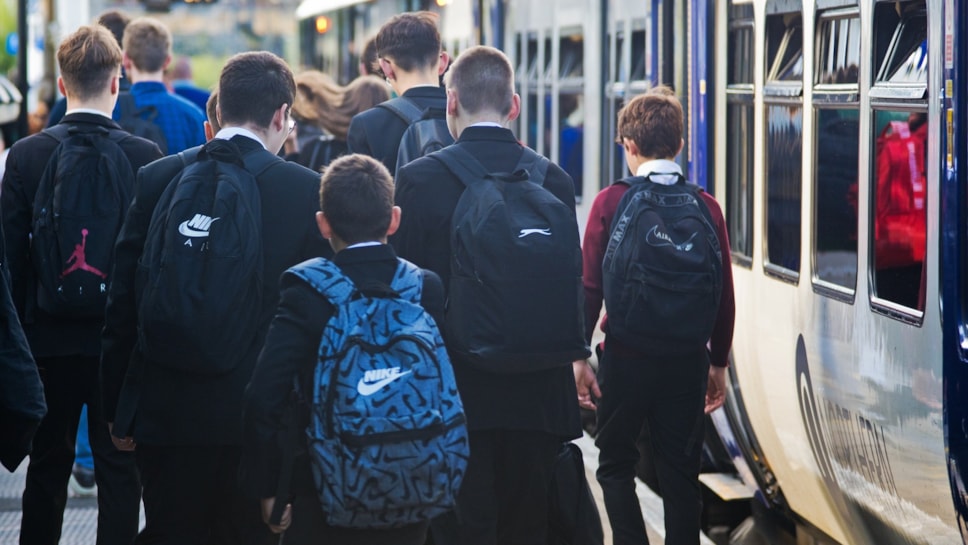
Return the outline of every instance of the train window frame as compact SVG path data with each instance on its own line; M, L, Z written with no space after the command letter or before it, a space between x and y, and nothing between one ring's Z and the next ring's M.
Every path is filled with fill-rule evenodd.
M762 166L764 183L762 208L765 227L761 244L763 248L763 269L766 276L795 285L799 284L803 264L800 255L802 251L802 212L797 224L797 236L789 238L796 241L796 270L770 260L771 244L778 244L770 241L771 221L770 191L772 186L770 172L771 165L770 152L770 109L777 107L798 107L800 120L799 149L795 155L800 158L800 168L797 191L797 211L802 207L803 191L802 163L803 159L803 119L806 114L802 98L805 74L803 62L803 23L802 2L790 0L775 0L767 4L767 12L765 38L766 57L765 61L766 77L763 93L763 114L768 129L764 132L763 161ZM800 81L775 79L800 58ZM799 51L790 47L796 48L796 38L799 38Z
M843 52L849 52L851 42L856 43L856 73L853 81L835 82L825 82L824 78L828 73L828 69L833 68L826 65L825 58L830 58L826 53L826 47L832 42L838 45L837 39L841 33L839 28L834 28L837 23L848 22L848 30L851 23L856 24L856 35L862 34L861 27L860 13L858 7L847 7L821 11L817 13L816 24L817 35L815 41L814 62L812 78L816 90L831 91L848 91L858 89L860 78L861 56L860 38L853 39L853 33L847 32L846 45L837 48ZM848 92L840 95L844 100L852 102L860 98L851 96ZM838 69L849 69L851 65L836 67Z
M867 271L869 304L872 312L915 326L923 325L925 309L908 306L878 294L875 267L877 263L876 231L874 225L877 209L877 156L875 152L880 130L877 118L879 112L892 112L897 114L928 113L928 83L931 77L926 68L923 82L893 82L885 79L895 61L900 42L905 38L904 34L912 30L911 25L919 21L924 27L925 41L928 36L927 30L926 3L920 0L904 1L901 14L894 13L895 5L879 2L875 5L874 24L875 47L872 62L874 77L868 95L870 99L868 114L870 129L869 133L868 176L869 197L866 210L867 222L872 226L868 231ZM930 191L925 191L926 200L933 197ZM922 275L927 264L926 260L921 263ZM884 40L890 36L886 46L877 40ZM917 306L925 294L919 293ZM928 43L928 49L934 44ZM925 169L929 168L926 160Z
M754 9L751 3L731 0L729 7L726 98L726 120L735 112L748 120L748 134L741 138L729 133L736 124L726 122L726 192L725 207L727 228L731 242L731 262L751 270L753 263L754 234L755 170L754 150L756 141L754 128L755 124L755 64L753 60L756 45ZM735 169L745 171L745 179L738 179L733 174ZM745 66L737 68L735 62L738 55L745 60ZM745 165L733 165L733 159L740 155ZM738 146L734 154L729 145ZM738 47L742 50L738 53L733 49Z

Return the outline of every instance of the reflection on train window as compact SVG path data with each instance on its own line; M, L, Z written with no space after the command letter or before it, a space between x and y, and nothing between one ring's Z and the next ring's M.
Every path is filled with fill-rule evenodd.
M743 258L736 261L747 266L751 264L753 245L753 185L754 115L753 101L754 91L754 13L752 3L738 4L731 2L729 10L729 26L727 84L727 100L725 134L726 142L726 208L725 215L732 254Z
M851 290L855 290L857 270L857 196L859 136L859 111L855 109L820 109L817 113L817 130L815 146L815 194L814 214L816 275L819 279Z
M875 139L872 174L872 209L873 223L872 258L874 273L874 293L876 297L914 309L924 310L924 281L923 268L926 250L926 163L927 117L926 112L875 110L873 121Z
M927 80L927 20L924 2L916 1L901 4L899 17L897 7L893 4L888 5L882 4L875 9L875 46L880 63L876 78L878 82L901 84L917 83L926 84Z
M754 112L752 104L736 104L730 103L727 108L726 132L727 194L727 207L726 216L730 245L733 253L751 258L753 241L753 197L752 182L753 148L752 143Z
M772 15L767 18L767 57L770 61L767 81L781 81L798 82L802 81L803 71L803 43L802 20L798 12L779 15Z
M769 104L767 108L767 143L765 151L766 168L767 256L769 264L784 270L784 274L793 273L794 277L799 273L800 262L802 131L803 112L800 104Z
M819 23L820 33L818 38L819 44L817 63L816 83L825 84L845 84L858 82L860 50L860 20L855 9L826 12L821 15Z

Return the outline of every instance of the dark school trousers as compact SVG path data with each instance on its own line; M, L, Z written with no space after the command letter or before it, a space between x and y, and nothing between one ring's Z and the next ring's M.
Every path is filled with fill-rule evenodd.
M704 349L694 357L652 358L617 349L606 335L605 348L597 376L603 394L598 404L598 433L596 444L600 450L597 478L601 486L615 545L646 545L648 540L635 487L635 467L640 455L636 442L644 426L648 427L652 458L662 492L667 545L698 545L700 536L701 494L698 478L703 437L705 395L708 382L708 357Z
M135 542L140 545L258 545L278 543L278 536L274 536L262 521L259 501L244 497L238 484L238 473L241 448L236 446L162 446L137 444L136 455L142 478L146 525Z
M98 510L97 545L131 545L138 531L141 487L133 453L118 451L113 445L102 413L98 379L99 357L73 357L36 358L43 384L48 410L35 435L27 472L26 486L24 491L20 543L24 545L57 545L61 535L68 483L73 467L77 432L82 405L88 404L88 430L94 460Z
M435 545L546 545L547 539L549 489L553 468L562 439L556 435L535 431L484 430L469 432L471 457L458 496L458 504L455 512L436 517L431 524Z

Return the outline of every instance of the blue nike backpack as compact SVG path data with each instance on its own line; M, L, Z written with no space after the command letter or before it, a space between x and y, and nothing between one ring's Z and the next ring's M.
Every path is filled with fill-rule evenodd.
M389 528L425 521L454 507L469 455L468 431L451 364L434 319L420 305L423 277L421 269L401 259L391 284L379 290L359 289L330 261L319 258L295 266L289 271L306 281L337 308L323 332L313 382L311 415L307 433L313 475L321 503L329 525L358 528Z

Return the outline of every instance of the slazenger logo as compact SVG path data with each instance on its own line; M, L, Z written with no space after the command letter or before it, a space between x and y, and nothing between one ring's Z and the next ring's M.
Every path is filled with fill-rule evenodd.
M531 228L527 229L521 229L520 233L518 238L523 238L526 236L533 234L538 234L546 236L551 236L551 232L550 228Z
M680 244L675 243L667 233L658 231L658 225L654 225L650 231L646 234L646 242L651 245L656 246L671 246L679 251L690 251L693 246L692 240L696 237L697 233L693 233L691 237L686 241Z
M221 218L214 218L201 214L195 214L194 217L181 223L178 228L179 233L188 237L208 237L211 224Z
M365 372L364 377L359 380L357 387L358 393L363 396L368 396L375 393L385 386L402 377L410 374L412 370L401 372L399 367L394 367L390 368L370 370Z

